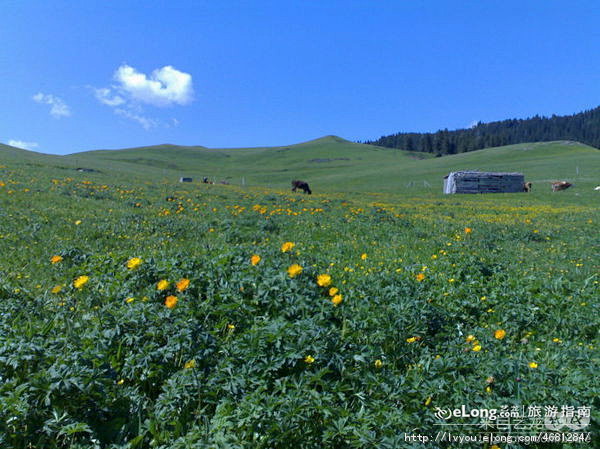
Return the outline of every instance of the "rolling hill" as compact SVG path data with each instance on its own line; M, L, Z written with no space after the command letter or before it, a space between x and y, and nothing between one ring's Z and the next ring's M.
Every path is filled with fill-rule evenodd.
M198 146L180 146L167 144L118 150L96 150L61 156L48 155L14 148L4 145L0 146L0 160L37 168L40 176L57 176L77 173L76 169L83 168L90 171L77 175L112 181L131 179L175 182L180 176L191 176L198 182L205 176L215 181L225 180L232 184L287 189L294 178L309 180L315 191L339 191L386 192L425 189L434 193L440 191L442 177L450 171L469 169L523 172L528 180L535 183L563 179L582 185L589 186L600 184L600 150L575 142L565 141L521 144L487 149L435 158L423 153L415 153L350 142L334 135L294 145L274 147L215 149Z

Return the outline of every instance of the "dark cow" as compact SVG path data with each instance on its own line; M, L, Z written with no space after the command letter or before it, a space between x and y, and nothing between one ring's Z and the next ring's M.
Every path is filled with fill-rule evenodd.
M312 192L307 182L299 180L293 180L291 184L292 184L292 190L294 193L297 189L301 189L305 192L303 193L312 194Z
M557 182L553 182L552 185L552 191L557 191L564 190L572 186L572 184L568 182L563 181L559 181Z
M532 183L530 182L526 182L525 184L524 182L523 191L526 192L531 192L532 188Z

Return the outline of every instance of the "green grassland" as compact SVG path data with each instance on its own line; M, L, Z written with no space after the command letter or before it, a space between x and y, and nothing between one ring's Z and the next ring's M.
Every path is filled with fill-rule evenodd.
M521 405L592 407L593 421L586 429L598 437L599 311L600 193L592 189L600 183L600 151L572 142L525 144L438 158L418 159L419 155L352 143L331 136L302 144L272 148L229 149L165 146L51 156L0 146L0 428L0 448L392 448L428 447L405 441L404 432L434 435L440 422L434 415L436 408L496 408ZM441 195L442 175L456 169L522 171L535 186L532 194ZM307 179L315 193L309 196L288 191L293 178ZM559 178L575 183L572 189L552 194L548 182ZM208 185L197 182L202 176L228 180L232 185ZM178 176L193 176L195 183L177 183ZM526 447L571 447L559 442ZM430 447L457 447L441 441ZM491 447L481 443L461 447ZM97 170L79 173L78 167ZM295 244L283 252L285 242Z

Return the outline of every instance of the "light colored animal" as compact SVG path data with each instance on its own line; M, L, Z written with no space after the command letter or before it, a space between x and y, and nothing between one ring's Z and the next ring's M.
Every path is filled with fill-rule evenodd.
M525 184L524 182L523 191L526 192L531 192L532 188L532 183L530 182L526 182Z
M568 182L564 181L558 181L552 183L552 191L557 191L564 190L572 186L572 184Z
M597 188L596 186L594 190L599 191L600 191L600 186L597 186Z

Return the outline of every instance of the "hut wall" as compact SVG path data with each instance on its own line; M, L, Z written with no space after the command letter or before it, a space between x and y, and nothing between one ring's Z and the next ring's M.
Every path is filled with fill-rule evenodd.
M457 193L511 193L523 191L524 178L523 174L517 173L472 172L451 172L448 176L444 183L444 193L448 194Z

